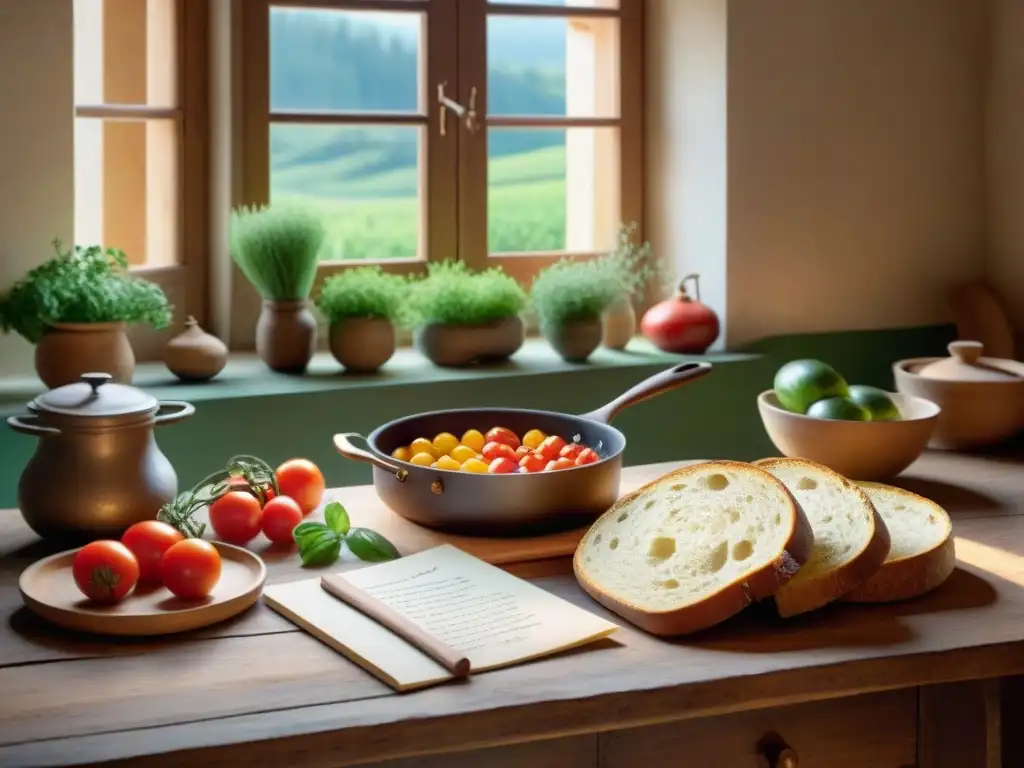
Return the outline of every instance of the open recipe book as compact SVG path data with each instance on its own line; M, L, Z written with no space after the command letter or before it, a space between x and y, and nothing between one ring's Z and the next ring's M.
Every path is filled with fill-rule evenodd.
M401 614L469 659L474 673L524 662L608 637L618 626L448 544L408 556L341 574L342 578ZM455 676L438 662L378 622L324 590L318 577L265 587L264 600L273 609L400 692L451 680Z

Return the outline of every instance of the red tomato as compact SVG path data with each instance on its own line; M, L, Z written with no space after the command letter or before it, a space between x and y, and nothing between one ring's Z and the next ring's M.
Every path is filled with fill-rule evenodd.
M306 516L318 507L321 502L325 489L325 480L323 474L314 463L306 459L291 459L279 466L275 472L279 489L281 495L290 497L297 502Z
M560 458L566 458L574 461L584 449L584 446L578 443L568 443L560 449L558 456Z
M279 496L269 501L264 505L262 515L262 529L265 536L272 542L279 544L293 543L292 532L301 522L303 518L303 511L296 501L286 496Z
M121 537L121 542L134 554L139 566L139 581L160 581L160 561L168 548L184 538L182 533L168 524L155 520L146 520L130 526Z
M577 456L574 462L576 466L581 466L599 461L600 457L595 451L590 448L584 448Z
M518 461L520 461L525 457L533 452L529 447L524 445L520 445L515 451L515 456Z
M135 587L139 578L139 564L132 552L122 542L110 540L97 540L83 546L74 556L72 566L72 575L79 590L88 598L98 603L111 604L119 602Z
M516 457L515 449L505 444L497 442L489 442L484 447L482 454L486 461L491 462L498 458L505 457L515 461Z
M559 453L566 444L564 439L557 435L553 435L546 438L540 445L537 450L542 455L549 461L558 458Z
M547 464L547 460L540 454L536 452L531 452L520 460L519 467L528 472L538 472L544 470Z
M488 473L495 474L502 474L516 472L519 466L514 459L506 456L502 456L494 459L488 466Z
M264 506L276 497L275 493L272 486L267 486L263 491L263 502Z
M161 575L164 585L177 597L184 600L199 600L209 594L220 580L222 564L220 554L211 543L202 539L189 538L175 544L167 550L161 561Z
M572 468L574 465L571 460L564 458L559 458L548 462L545 468L545 471L554 471Z
M244 545L253 539L261 531L262 509L258 499L246 491L229 491L214 502L209 508L210 523L219 538L230 543Z
M504 444L509 446L513 451L520 446L520 438L512 431L503 427L494 427L485 434L485 443L495 442Z

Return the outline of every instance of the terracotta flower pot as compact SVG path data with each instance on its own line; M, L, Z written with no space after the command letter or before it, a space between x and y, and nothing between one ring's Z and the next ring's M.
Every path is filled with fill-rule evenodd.
M524 327L520 316L513 316L493 323L477 325L445 324L436 323L423 326L416 331L414 338L416 347L435 365L446 367L458 367L506 360L519 350L524 341Z
M126 324L122 322L106 323L55 323L48 327L35 349L35 365L38 376L48 388L54 388L79 381L82 374L95 372L110 374L114 382L131 385L135 364L135 357L126 333Z
M329 344L332 355L346 370L365 373L376 371L391 358L395 351L396 345L395 330L393 324L386 318L348 318L331 324L329 328Z
M272 301L264 299L262 310L257 323L255 343L257 353L269 368L278 372L297 374L304 373L315 352L317 336L317 322L306 300Z
M611 305L604 313L602 317L603 334L602 345L608 348L622 351L637 332L637 319L633 305L629 296L623 296Z
M602 324L600 316L571 322L556 328L548 328L542 329L544 336L563 359L569 362L585 362L601 343L602 335Z

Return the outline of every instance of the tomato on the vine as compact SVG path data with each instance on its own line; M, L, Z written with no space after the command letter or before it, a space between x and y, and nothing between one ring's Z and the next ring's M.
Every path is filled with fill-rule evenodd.
M139 579L139 563L129 548L119 541L107 540L98 540L85 545L75 554L72 564L72 575L79 590L88 598L99 603L110 604L119 602L135 587Z
M184 538L182 533L168 524L157 520L146 520L134 524L125 531L120 541L130 550L137 560L139 568L139 582L160 581L160 562L167 549Z
M258 499L249 492L233 490L226 493L211 504L209 508L210 523L219 538L229 543L244 545L260 533L262 522L262 508Z
M280 495L287 496L295 500L302 510L304 515L307 515L318 507L321 502L325 489L325 480L321 471L314 463L306 459L291 459L280 465L275 472Z
M220 580L222 566L220 554L211 543L202 539L189 538L176 543L167 550L161 561L161 577L165 587L181 600L199 600L209 594Z
M295 500L286 496L277 496L266 503L263 509L262 528L264 535L272 542L278 544L293 543L292 532L301 522L303 518L303 513L301 508Z

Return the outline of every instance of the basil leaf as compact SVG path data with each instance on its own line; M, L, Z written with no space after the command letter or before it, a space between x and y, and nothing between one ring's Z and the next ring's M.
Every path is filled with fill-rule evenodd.
M327 566L337 560L340 554L343 538L331 531L325 530L319 534L303 538L299 543L302 566Z
M293 530L292 535L296 542L308 535L324 532L330 530L323 523L315 522L304 522L297 525Z
M348 533L350 526L350 520L346 510L341 503L335 501L326 505L325 510L325 518L327 527L336 533L342 536Z
M375 531L364 528L353 528L345 539L346 544L351 552L363 561L377 562L395 559L401 556L392 543Z

